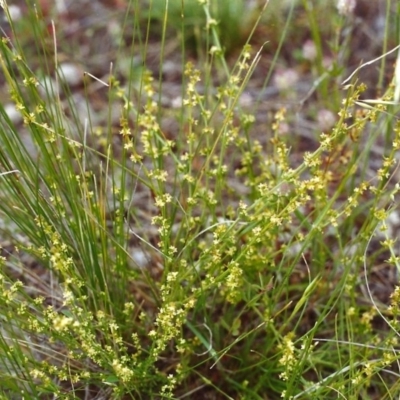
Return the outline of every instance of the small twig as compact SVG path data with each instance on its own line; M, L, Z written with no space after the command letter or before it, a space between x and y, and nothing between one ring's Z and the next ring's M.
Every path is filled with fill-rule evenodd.
M10 171L5 172L1 173L0 172L0 176L4 176L12 173L18 173L21 171L17 170L12 170Z
M342 86L343 85L350 81L357 72L364 67L370 65L379 60L394 52L395 51L400 48L400 45L397 46L391 50L380 56L361 65L344 81L342 82Z
M100 79L96 77L90 73L86 71L84 71L84 75L88 75L89 76L93 79L99 82L100 84L101 82L104 86L109 87L109 84Z

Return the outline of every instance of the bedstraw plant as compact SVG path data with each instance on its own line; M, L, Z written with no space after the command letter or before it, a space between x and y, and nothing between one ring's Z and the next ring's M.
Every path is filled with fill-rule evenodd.
M127 49L123 30L116 61L101 80L87 71L83 81L86 103L77 103L59 66L57 21L45 30L41 10L27 3L27 14L21 22L12 20L7 2L1 4L12 28L12 34L1 37L0 64L8 95L23 121L15 124L4 106L0 106L0 217L2 252L0 260L0 393L2 398L47 399L99 398L122 399L275 399L392 398L398 395L399 288L396 279L400 261L395 241L398 191L398 152L400 148L400 130L394 98L396 80L388 84L382 96L370 102L363 97L367 86L354 77L342 89L336 77L343 65L322 69L323 40L316 15L308 9L306 15L312 20L320 67L312 71L330 82L321 86L315 76L316 101L331 90L341 98L333 126L312 134L316 145L301 151L294 121L296 110L279 104L268 111L267 120L260 125L262 99L248 107L243 99L263 59L264 48L244 44L236 61L226 57L219 41L218 18L213 16L212 1L197 1L208 22L202 31L202 65L185 55L185 40L181 40L181 94L170 109L163 105L164 78L150 69L146 55L151 38L137 15L152 17L144 2L132 1L127 6L126 25L133 45ZM91 82L100 86L106 100L104 124L97 126L91 111ZM131 51L131 79L121 80L118 60ZM336 40L350 21L338 14L334 18ZM135 78L133 53L142 55L143 63L138 82ZM161 33L169 29L168 0L164 3ZM32 37L19 37L18 24L30 24ZM174 121L172 131L165 128L165 119ZM268 18L268 2L259 10ZM284 14L293 19L293 6ZM387 277L383 292L379 278ZM162 50L169 40L162 34ZM182 10L182 36L186 16ZM165 61L161 50L159 70ZM275 69L279 53L270 66ZM281 96L290 95L290 86Z

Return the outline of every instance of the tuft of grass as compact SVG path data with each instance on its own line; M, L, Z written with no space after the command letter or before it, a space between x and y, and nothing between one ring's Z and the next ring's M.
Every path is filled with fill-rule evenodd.
M396 278L400 259L395 245L398 191L397 175L400 134L393 84L389 83L379 99L365 99L366 85L355 80L339 90L339 77L346 66L340 56L350 50L339 39L352 17L335 15L331 50L336 49L336 65L327 68L323 63L327 34L308 1L284 11L288 22L282 36L305 22L292 19L295 11L307 18L316 53L315 60L297 58L312 78L305 97L296 98L297 82L281 86L277 69L260 81L264 50L246 43L233 60L224 53L222 27L230 22L222 11L228 2L183 2L185 13L178 26L184 37L191 10L202 9L201 21L219 21L198 30L202 64L188 58L185 40L180 41L180 92L171 108L164 105L166 86L161 69L169 56L167 35L178 9L166 2L161 15L155 1L148 7L140 1L130 2L115 51L116 61L101 79L87 70L81 88L69 88L67 76L60 66L57 22L48 30L39 11L27 4L29 18L13 22L6 2L2 5L14 32L0 41L0 63L9 97L22 117L22 125L15 124L4 106L0 105L0 225L2 232L0 311L0 394L6 398L62 398L163 399L194 398L261 399L392 398L398 394L399 289ZM331 125L308 134L308 148L303 149L295 117L302 113L311 118L330 101L331 90L335 94L331 106L337 117ZM273 72L279 98L265 113L263 96ZM153 17L162 20L159 34L161 51L151 60ZM270 68L284 67L284 36L270 38L281 43ZM103 98L104 112L100 117L94 108L97 90ZM244 98L254 87L257 91L249 107ZM238 17L246 2L238 2L234 11ZM138 15L147 17L147 31ZM31 27L27 37L19 27ZM86 102L77 101L79 89ZM138 68L137 53L143 64Z
M263 1L249 2L242 0L233 2L225 0L214 2L191 0L180 2L167 2L160 0L151 0L148 9L143 15L144 18L149 18L152 22L153 32L156 33L156 23L163 24L168 21L169 32L174 32L178 40L184 40L189 48L200 55L203 54L205 44L204 41L209 42L205 45L218 45L226 54L234 51L244 45L248 40L250 34L253 30L256 22L263 13L267 3ZM204 34L204 30L210 30L212 27L213 34L209 36Z

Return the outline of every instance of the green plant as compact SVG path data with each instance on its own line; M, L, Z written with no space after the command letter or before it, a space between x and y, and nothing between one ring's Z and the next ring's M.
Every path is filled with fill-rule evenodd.
M392 85L377 102L360 101L366 85L353 83L347 87L335 125L327 132L319 132L316 148L293 156L290 150L295 132L289 109L277 107L260 135L255 135L258 113L243 106L241 99L260 62L260 51L245 44L237 60L227 60L220 45L217 26L208 24L205 33L205 62L200 69L184 59L180 107L170 109L162 107L162 79L157 83L145 64L138 84L131 79L123 83L112 69L107 81L97 80L105 87L108 104L104 127L95 126L89 111L86 122L81 120L69 90L40 84L38 74L47 71L57 83L62 81L56 52L43 45L54 37L45 29L33 38L36 48L34 69L18 36L0 41L0 63L12 101L23 116L23 127L17 127L0 106L0 218L5 244L1 260L0 327L0 388L5 398L79 398L100 397L120 399L199 398L322 398L389 398L398 394L398 288L389 288L380 299L373 288L382 269L398 268L399 261L391 231L399 185L393 183L400 143L400 126L395 119ZM150 39L135 25L132 51L146 55ZM372 150L382 141L382 132L391 133L390 141L378 157ZM169 13L163 13L163 50L166 46ZM164 118L173 118L177 127L173 132L163 129ZM211 5L200 2L208 18L218 19ZM88 110L90 105L89 77L84 81ZM114 109L120 113L117 124L111 116ZM32 148L23 140L26 134L33 142ZM380 167L373 169L369 162L372 157ZM327 87L322 87L319 96L327 96ZM136 12L141 10L139 2L132 2ZM220 83L213 80L215 71Z
M209 41L208 45L214 45L220 47L223 51L228 53L236 50L245 44L263 8L266 4L265 1L252 3L240 0L234 2L225 0L208 2L206 1L190 0L174 2L170 2L163 0L153 0L149 2L148 9L143 15L144 18L148 18L161 23L168 22L168 27L174 29L178 39L185 39L192 49L197 51L202 54L204 47L204 40ZM204 34L204 30L210 28L210 26L214 26L215 34L209 37Z

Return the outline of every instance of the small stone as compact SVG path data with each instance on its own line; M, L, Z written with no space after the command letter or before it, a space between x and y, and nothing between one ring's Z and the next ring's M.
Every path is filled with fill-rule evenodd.
M62 79L69 85L74 87L79 85L82 83L83 79L83 71L80 67L75 64L71 63L63 63L59 65L58 71L61 78Z
M22 13L21 8L15 5L8 5L8 10L11 20L15 22L16 21L20 20L22 17Z
M16 125L21 123L22 121L22 116L20 112L18 111L13 103L9 103L4 106L4 110L11 122Z

